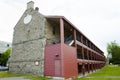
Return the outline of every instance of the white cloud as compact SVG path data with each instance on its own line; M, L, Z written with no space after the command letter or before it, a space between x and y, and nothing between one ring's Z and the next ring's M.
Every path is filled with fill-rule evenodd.
M68 19L81 31L93 42L106 53L107 53L105 48L108 42L115 40L119 43L120 43L120 37L119 39L120 29L120 0L32 0L35 2L35 6L38 6L39 8L39 12L45 15L62 15L66 17ZM1 9L0 18L0 40L12 42L12 36L13 28L23 13L26 8L26 3L31 0L1 0L0 3L0 11Z

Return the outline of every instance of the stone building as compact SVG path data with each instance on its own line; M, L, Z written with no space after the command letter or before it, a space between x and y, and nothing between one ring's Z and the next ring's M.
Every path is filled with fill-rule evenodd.
M80 74L85 75L85 73L88 73L101 68L104 66L104 53L92 42L80 31L70 22L64 17L62 16L45 16L39 13L39 9L37 6L34 10L34 2L30 1L32 2L27 3L27 8L26 10L16 25L14 29L13 41L12 46L12 53L9 61L9 72L16 73L25 73L34 74L42 76L46 76L63 77L65 78L76 77Z
M22 16L16 25L14 29L13 39L12 48L12 52L9 62L10 62L9 67L9 71L15 73L30 73L39 75L43 75L44 69L44 48L46 43L45 32L45 17L41 14L37 11L39 10L34 10L34 1L33 3L32 1L27 4L27 8L25 12L24 12ZM39 65L35 65L35 63L39 63Z

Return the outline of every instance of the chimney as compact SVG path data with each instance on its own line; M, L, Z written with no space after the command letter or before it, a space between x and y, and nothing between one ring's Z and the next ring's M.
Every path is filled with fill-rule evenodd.
M35 9L38 13L39 9L37 6Z
M31 9L30 8L34 9L34 3L35 2L31 1L27 3L27 9Z

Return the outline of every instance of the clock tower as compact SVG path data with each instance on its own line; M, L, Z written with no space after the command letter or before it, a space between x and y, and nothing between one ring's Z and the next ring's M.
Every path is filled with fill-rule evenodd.
M44 48L46 43L45 32L45 22L46 20L44 16L38 12L38 9L34 9L34 2L32 1L28 3L27 4L27 8L18 22L15 26L14 31L12 46L12 51L9 61L9 72L16 73L27 73L39 75L44 75Z

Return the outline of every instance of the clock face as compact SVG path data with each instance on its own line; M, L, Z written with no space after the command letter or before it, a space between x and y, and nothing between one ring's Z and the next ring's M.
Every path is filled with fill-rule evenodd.
M32 19L32 15L27 14L27 15L24 19L24 24L28 24L31 20Z

